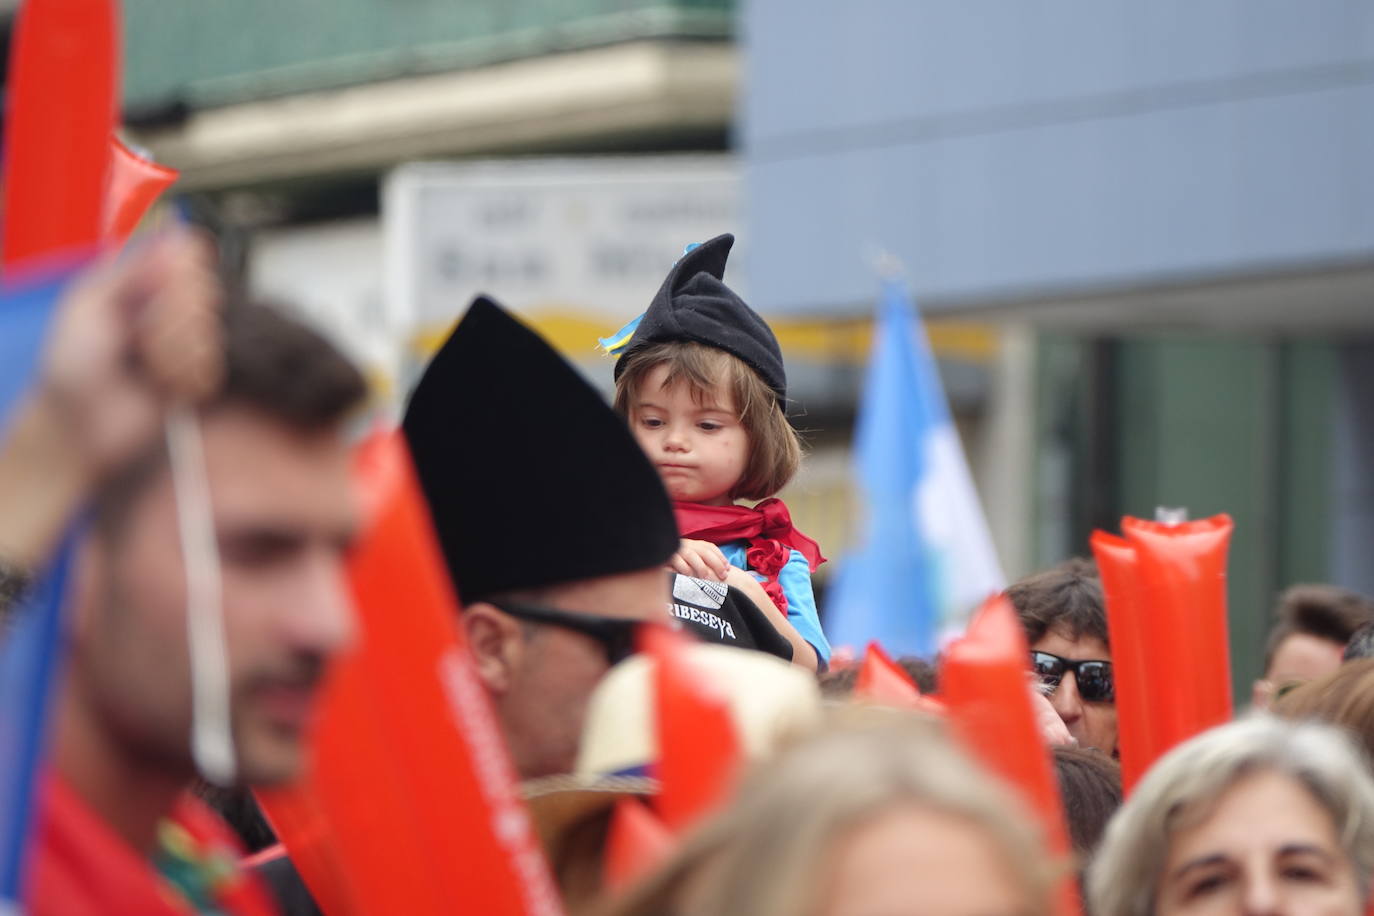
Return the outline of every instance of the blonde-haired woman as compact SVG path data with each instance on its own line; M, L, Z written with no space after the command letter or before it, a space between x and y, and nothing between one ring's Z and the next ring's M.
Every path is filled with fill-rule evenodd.
M607 911L618 916L968 916L1040 916L1049 912L1050 875L1036 834L1015 800L947 741L935 726L909 716L872 711L833 726L760 765L744 783L732 808L702 828L665 867Z
M1359 916L1368 904L1371 870L1374 866L1374 783L1347 736L1326 725L1282 722L1268 716L1258 716L1211 730L1171 751L1149 771L1110 825L1088 876L1093 916L1229 916L1233 914L1272 914L1276 916Z

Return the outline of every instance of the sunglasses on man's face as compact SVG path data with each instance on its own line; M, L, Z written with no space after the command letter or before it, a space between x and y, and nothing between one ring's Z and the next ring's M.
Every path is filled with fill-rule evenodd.
M1072 660L1041 651L1030 651L1032 670L1043 683L1052 688L1057 688L1066 672L1074 673L1078 693L1086 702L1114 702L1114 686L1111 662L1102 660Z
M636 636L641 622L633 619L613 618L578 612L571 612L529 603L505 601L490 601L495 607L512 616L529 622L551 625L580 633L598 642L605 652L608 663L613 666L636 652Z

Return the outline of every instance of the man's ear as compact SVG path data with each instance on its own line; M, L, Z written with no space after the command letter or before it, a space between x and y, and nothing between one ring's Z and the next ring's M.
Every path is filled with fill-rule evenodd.
M490 604L483 602L475 602L464 609L461 616L468 643L476 663L477 673L489 693L497 700L509 692L524 651L523 631L520 622Z

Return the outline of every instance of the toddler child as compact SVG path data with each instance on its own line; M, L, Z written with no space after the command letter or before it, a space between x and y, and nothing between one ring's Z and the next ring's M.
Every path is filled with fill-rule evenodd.
M744 589L758 603L778 608L777 628L794 643L794 662L824 670L831 650L819 623L810 576L823 560L817 543L793 527L786 505L774 496L795 474L802 458L799 437L785 417L786 381L780 346L768 325L722 280L733 237L727 233L689 250L673 267L644 315L602 345L617 356L615 405L658 470L675 506L682 542L671 566L680 573L723 581ZM752 507L737 504L736 499L762 500Z

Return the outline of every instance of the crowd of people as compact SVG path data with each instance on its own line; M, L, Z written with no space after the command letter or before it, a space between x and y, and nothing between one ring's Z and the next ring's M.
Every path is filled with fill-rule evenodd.
M1374 602L1331 586L1297 586L1281 595L1250 712L1179 745L1155 763L1123 803L1110 631L1102 584L1091 561L1076 559L1019 580L1005 592L1025 631L1027 695L1054 766L1072 850L1060 857L1016 788L997 781L935 712L873 703L827 640L810 578L825 558L777 497L802 462L801 441L789 421L785 361L771 329L725 282L730 235L686 251L637 319L603 342L617 360L611 405L535 332L487 297L470 304L412 392L401 426L461 608L459 625L567 911L622 916L1025 916L1061 911L1066 874L1096 916L1163 914L1362 914L1369 906L1374 857ZM279 308L224 297L209 244L181 229L79 273L60 297L37 373L0 428L0 594L12 623L68 527L77 521L66 608L67 645L25 881L27 913L63 916L104 913L315 914L321 905L248 793L297 779L306 759L315 704L330 663L358 637L343 572L367 512L350 479L351 422L367 397L363 377L328 340ZM624 802L655 799L665 752L655 732L654 661L635 651L656 627L688 635L691 668L722 697L748 768L710 812L626 869L608 839ZM203 725L198 664L187 642L193 543L185 537L185 490L164 418L188 409L195 418L218 563L232 779L210 779L194 736ZM915 692L939 696L935 659L902 658Z

